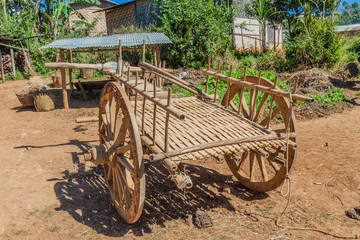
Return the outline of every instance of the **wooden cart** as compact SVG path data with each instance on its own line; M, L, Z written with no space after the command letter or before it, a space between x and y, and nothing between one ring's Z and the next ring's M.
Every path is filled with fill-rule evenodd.
M145 187L144 159L162 162L179 188L190 188L192 183L182 161L209 158L224 158L233 174L244 186L257 191L269 191L281 185L294 164L297 153L297 139L295 118L292 109L292 100L310 102L312 99L293 93L282 91L271 81L260 76L247 76L237 79L208 70L203 71L205 75L217 78L215 95L209 95L186 82L151 64L143 62L139 64L143 71L142 77L130 77L130 73L125 77L118 74L111 74L116 81L107 83L101 94L99 110L99 129L100 145L93 147L87 158L97 164L102 164L111 197L118 212L127 223L134 223L139 219L144 205ZM171 90L165 91L156 86L163 81L171 83L192 93L194 97L171 99ZM221 102L216 98L218 79L228 81L228 90ZM245 101L244 94L250 94L250 102ZM91 121L91 119L78 119L78 122ZM165 93L168 99L160 99Z

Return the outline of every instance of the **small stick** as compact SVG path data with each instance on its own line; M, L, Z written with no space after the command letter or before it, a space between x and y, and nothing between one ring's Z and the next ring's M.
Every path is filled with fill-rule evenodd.
M145 38L143 41L143 47L142 52L143 50L142 57L142 62L145 62L145 50L146 52Z
M138 94L135 90L135 104L134 108L135 116L136 118L137 108L137 94ZM136 74L135 85L136 88L138 85L138 72L134 73Z
M269 121L267 122L266 126L267 130L270 126L271 121L271 117L273 109L273 105L275 97L276 96L272 95L271 100L271 101L269 109ZM277 85L278 76L276 76L274 82L273 88L276 89Z
M157 106L154 102L153 118L153 145L155 146L156 129L156 118ZM156 89L157 77L155 77L153 84L154 98L156 98Z
M218 78L216 78L216 83L214 97L214 102L216 102L217 93L218 87ZM220 71L220 60L218 60L218 64L217 73L221 72Z
M205 91L207 94L208 88L209 75L207 75L206 80L206 84ZM209 71L210 70L210 66L211 58L209 55L208 60L208 66L207 70Z
M165 129L165 148L164 146L165 152L168 152L168 133L169 119L170 115L169 117L169 113L167 110L166 114ZM170 106L171 96L171 88L168 88L167 104L168 108Z
M229 99L230 95L229 97L230 91L230 89L231 85L229 81L228 84L226 95L225 102L225 107L228 108L229 104ZM232 77L232 73L233 67L231 64L230 67L229 77Z
M239 102L238 113L240 116L242 103L243 97L244 87L241 87L240 91L239 92ZM246 68L245 66L244 72L243 81L247 81L246 80L247 66Z

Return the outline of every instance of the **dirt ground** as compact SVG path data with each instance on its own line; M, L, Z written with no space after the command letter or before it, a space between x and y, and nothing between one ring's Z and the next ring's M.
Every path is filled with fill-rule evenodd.
M98 143L96 123L76 124L73 120L79 116L97 115L97 100L83 102L78 95L70 106L70 110L57 109L50 112L36 112L32 109L21 108L14 92L25 84L25 80L0 84L0 112L1 116L0 135L0 239L115 239L121 237L128 239L142 238L147 239L333 239L329 236L312 231L284 229L274 225L274 221L284 209L288 199L280 195L280 189L266 193L253 192L241 186L234 178L225 162L192 162L188 167L194 184L193 188L184 192L178 190L173 182L169 179L165 169L158 164L146 164L146 202L142 216L136 224L128 225L120 218L111 204L104 180L92 171L87 171L91 167L83 162L82 155L90 146ZM286 214L280 223L284 226L317 228L341 236L360 236L360 221L346 217L344 212L348 207L360 206L360 107L356 106L341 113L335 113L328 117L298 122L299 152L296 165L291 175L292 188L290 205ZM211 218L214 226L199 230L190 222L190 216L198 209L203 209ZM62 101L58 95L58 106Z

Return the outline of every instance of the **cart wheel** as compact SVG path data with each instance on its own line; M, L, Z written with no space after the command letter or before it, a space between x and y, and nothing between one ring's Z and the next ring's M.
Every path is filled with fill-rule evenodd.
M286 160L286 146L280 147L273 146L263 148L269 154L264 154L259 151L250 150L237 155L226 155L225 159L230 169L236 178L245 186L250 189L263 192L273 190L282 184L286 176L285 158ZM247 102L243 98L241 112L244 117L264 127L271 121L270 129L279 132L285 132L286 125L288 120L289 109L290 105L287 99L283 97L274 97L273 110L270 116L268 107L266 103L270 104L272 97L259 91L255 100L256 92L245 88L243 92L253 96L253 103ZM237 107L235 102L239 102L239 95L241 92L241 86L234 84L230 88L230 92L229 96L230 102L230 108L235 111L239 109L232 109ZM297 154L297 149L289 147L288 158L288 168L290 172L294 164ZM296 123L294 114L292 113L289 126L290 132L296 133ZM268 87L273 87L274 83L261 77L259 84ZM256 76L247 76L246 81L257 84L259 83L259 78ZM297 143L297 137L288 139L294 143ZM225 106L225 100L221 103ZM276 118L276 123L273 122Z
M128 223L135 223L139 218L143 209L145 194L145 179L143 158L142 145L133 109L124 90L119 83L113 82L108 82L105 86L101 94L99 113L99 126L100 146L93 148L92 153L93 159L95 163L103 165L107 184L113 203L121 217Z

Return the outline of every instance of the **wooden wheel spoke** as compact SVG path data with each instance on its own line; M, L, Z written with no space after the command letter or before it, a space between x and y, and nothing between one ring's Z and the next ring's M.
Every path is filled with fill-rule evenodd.
M111 169L112 169L109 165L108 170L106 174L107 180L113 179L113 175Z
M102 133L99 134L101 138L102 138L105 143L109 142L110 140L107 136Z
M256 97L255 90L253 89L250 90L250 95L249 110L250 110L249 115L249 119L252 120L254 115L254 110L256 106L256 99L255 99Z
M248 152L244 152L241 157L239 157L235 156L237 161L238 161L237 172L241 169L242 165L244 164L246 159L248 155Z
M117 160L120 165L121 163L121 166L125 167L133 176L134 174L134 168L125 157L120 155L120 156L117 157Z
M109 139L111 139L112 136L110 128L110 124L106 115L108 114L102 114L102 118L104 125L104 129L105 127L106 134Z
M275 162L269 159L267 159L270 165L274 170L274 171L278 172L280 169L280 167L276 164L275 163Z
M268 176L266 168L264 161L264 160L260 154L256 154L256 157L260 168L261 174L265 183L266 182L268 181Z
M122 145L125 139L127 133L128 125L126 120L124 119L123 119L121 127L119 129L115 140L114 143L117 146Z
M111 131L115 138L115 134L116 120L119 106L116 104L115 99L113 96L109 101L110 101L109 111L110 117L110 121Z
M125 175L124 177L125 172L123 171L122 170L120 165L117 165L117 170L119 177L119 183L122 187L123 193L123 195L125 199L125 201L124 201L128 209L131 205L131 197L133 196L133 192L132 194L131 189L128 184Z
M255 155L253 151L250 151L250 181L254 181L255 179L255 159L254 155Z
M273 110L271 116L270 120L269 119L270 116L268 116L263 120L260 122L260 125L265 126L265 124L269 121L271 121L280 111L280 109L278 106L277 108Z
M254 118L255 123L256 122L260 121L264 113L265 109L269 94L268 93L264 93L261 101L259 105L258 109Z
M116 152L117 155L126 153L127 151L131 150L132 146L130 143L128 144L127 144L123 146L117 147Z

